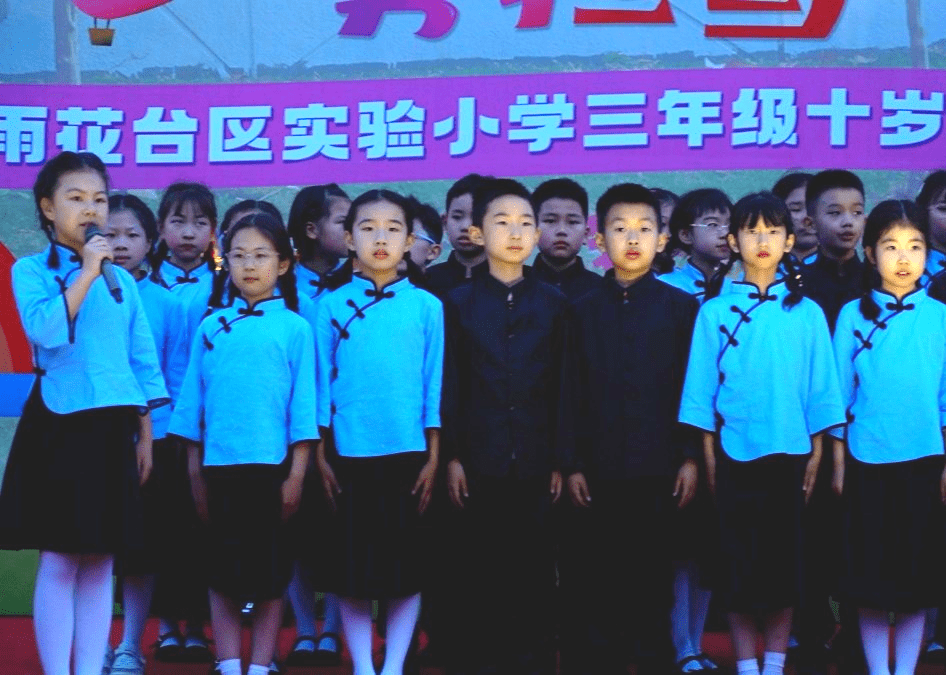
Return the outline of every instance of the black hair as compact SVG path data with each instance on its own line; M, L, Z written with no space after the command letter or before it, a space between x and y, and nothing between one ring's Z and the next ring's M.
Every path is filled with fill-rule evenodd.
M96 173L102 178L107 193L110 187L110 183L107 169L100 158L92 153L64 151L45 163L39 172L33 186L33 194L41 229L52 245L47 260L48 267L59 267L59 257L55 244L55 232L54 223L44 215L41 203L44 198L51 200L62 176L67 173L74 172L91 171Z
M396 206L402 210L407 233L413 233L413 221L415 216L410 199L393 191L384 189L372 189L361 194L352 201L350 209L345 219L344 228L349 234L353 232L358 210L363 206L381 202L387 202ZM407 267L407 277L412 284L421 288L426 288L426 282L423 270L412 260L405 250L404 260ZM354 254L350 253L348 259L336 274L339 281L350 280L353 273Z
M671 244L680 249L689 252L692 248L680 239L680 232L685 228L691 227L694 222L699 218L710 212L731 213L733 209L733 204L725 192L716 188L701 188L687 192L681 196L670 218Z
M659 207L662 209L664 205L671 204L675 210L680 200L680 196L673 192L664 188L655 187L650 189L650 190L658 200ZM665 226L669 228L669 222L665 223L661 222L661 226Z
M124 211L128 211L132 213L140 225L149 244L145 259L151 269L151 279L161 285L165 285L163 281L154 271L157 262L155 257L155 253L158 236L158 230L155 216L149 207L137 196L125 193L111 195L108 200L110 215Z
M892 228L895 223L907 221L922 233L928 252L930 248L930 235L928 223L917 204L909 200L885 200L875 206L866 218L862 247L871 249L876 261L876 246L883 234ZM863 268L862 285L863 293L858 307L865 319L874 320L879 317L880 308L874 300L872 290L877 287L880 277L874 264L865 264Z
M929 219L929 208L933 200L946 194L946 170L938 170L929 174L924 180L923 185L916 198L916 205L919 209L921 213L921 217L928 225Z
M790 213L783 199L772 192L764 191L743 196L733 207L729 231L736 238L741 229L748 228L755 224L760 218L770 226L785 228L787 236L793 234L793 225ZM799 303L803 296L801 274L797 262L790 254L783 254L781 261L787 271L784 280L789 291L783 302L783 307L790 309ZM734 254L726 263L718 268L707 284L706 299L716 297L719 293L726 275L731 269L739 254Z
M533 191L531 203L537 219L542 205L550 199L557 198L574 201L578 203L586 220L588 218L589 202L587 191L577 182L568 178L557 178L543 182Z
M432 205L419 201L415 196L408 197L414 215L414 219L419 220L424 230L430 238L437 244L441 244L443 236L443 222L440 215Z
M771 191L784 201L794 191L799 188L807 186L814 174L803 172L792 172L784 175L774 184Z
M453 200L466 194L473 194L477 188L487 177L474 173L470 173L455 182L449 189L446 195L445 207L445 211L449 212L451 204Z
M529 191L523 184L516 180L507 178L485 177L473 193L472 224L477 227L482 228L483 220L490 204L498 198L506 196L515 196L529 202L531 210L531 195Z
M225 213L218 228L221 238L225 235L237 215L243 213L255 212L266 213L274 217L281 225L285 226L282 215L278 208L270 202L263 200L246 199L238 202L231 206Z
M171 215L182 215L183 204L190 203L195 205L199 213L210 220L212 233L211 244L203 254L203 259L213 271L215 267L213 233L216 229L217 219L217 212L215 200L213 194L206 185L194 182L178 182L170 185L163 193L157 212L157 219L159 226ZM164 260L168 257L169 248L163 239L159 242L155 255L154 273L157 274Z
M659 201L652 191L641 185L633 183L621 183L609 187L596 203L597 231L604 234L608 211L617 204L643 204L649 206L654 210L658 229L660 224L660 210Z
M332 199L339 199L350 200L349 195L335 183L321 185L309 186L301 189L294 199L289 212L288 225L289 234L302 261L308 261L315 253L316 242L307 235L307 227L309 223L317 223L330 215Z
M660 207L658 214L661 229L666 228L669 232L669 221L664 223L664 218L661 210L667 205L672 206L671 211L671 215L676 206L679 202L680 198L678 194L663 188L655 187L650 190L657 199ZM664 249L656 254L653 264L657 274L665 274L674 270L675 266L675 262L672 255L674 248L671 237Z
M865 194L863 183L857 175L849 171L841 169L833 169L820 172L811 177L808 182L805 195L806 205L809 215L816 213L815 205L818 199L827 191L833 189L854 189L860 192L863 198Z
M277 284L280 294L284 299L287 307L295 312L299 312L299 302L294 268L295 258L289 235L281 220L266 212L255 212L238 219L228 230L223 240L223 255L229 254L234 236L239 232L246 229L255 229L271 243L276 251L280 260L289 260L288 271L278 277ZM211 313L212 309L222 307L224 286L228 286L229 298L236 298L240 293L233 283L228 269L225 265L215 273L212 292L208 304L207 314Z

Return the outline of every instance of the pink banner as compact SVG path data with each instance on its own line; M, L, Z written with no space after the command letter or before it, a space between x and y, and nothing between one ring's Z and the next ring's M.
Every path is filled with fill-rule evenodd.
M0 88L0 188L26 189L33 185L38 165L64 148L98 153L109 166L116 188L161 188L174 180L191 179L222 187L453 179L469 172L515 176L687 170L822 168L925 170L943 166L944 71L897 69L711 69L691 71L613 72L304 83L146 86L63 86L7 85Z

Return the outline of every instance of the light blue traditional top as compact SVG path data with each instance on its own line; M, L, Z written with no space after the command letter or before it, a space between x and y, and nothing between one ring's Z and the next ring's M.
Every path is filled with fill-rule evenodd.
M946 254L936 249L930 248L927 254L927 260L922 280L923 285L927 285L934 275L946 269Z
M179 299L184 310L187 314L186 324L189 330L188 345L192 342L193 335L205 314L212 290L214 276L209 264L205 262L193 269L186 272L166 259L159 268L159 273L167 287Z
M81 273L81 259L75 251L57 243L59 266L51 268L47 265L51 245L42 253L17 260L12 269L13 290L26 335L32 344L43 400L51 411L61 414L102 407L131 405L157 408L170 402L158 361L153 338L134 278L123 268L112 266L122 291L123 302L117 304L100 276L93 281L74 319L69 321L65 292Z
M697 316L679 416L680 421L709 432L719 432L721 449L734 460L747 461L778 453L798 455L811 452L810 437L844 422L844 413L830 336L823 312L815 302L804 297L795 307L784 308L782 302L789 292L783 282L774 283L764 295L752 283L734 282L730 293L709 300L701 308Z
M706 281L703 273L688 258L683 267L677 268L665 274L659 276L658 279L688 293L701 302L704 301L706 290ZM720 295L729 292L733 282L729 277L723 279Z
M314 300L323 295L327 290L324 285L325 278L339 269L344 264L345 260L343 257L328 274L323 275L316 272L299 263L295 264L295 271L298 295Z
M924 288L905 296L900 303L891 295L879 290L872 293L880 309L878 318L872 321L864 318L859 309L859 299L846 304L839 315L834 341L843 398L848 410L847 441L852 455L860 461L873 464L905 461L944 453L942 430L946 423L946 305L928 296ZM834 436L841 437L842 430L832 430Z
M242 298L235 299L232 305L207 317L197 329L182 390L172 417L169 433L204 444L204 466L247 464L279 464L284 460L291 445L317 439L314 343L310 326L304 318L287 308L283 298L275 297L258 302L251 310Z
M317 304L316 332L319 392L319 426L333 427L338 454L348 457L374 457L406 452L422 452L426 450L425 428L439 428L444 354L444 324L442 303L435 296L402 279L377 292L373 283L356 275L351 282L322 297Z
M160 407L152 411L153 436L155 440L165 438L174 403L178 397L182 380L186 371L189 347L188 338L190 333L186 324L186 315L178 299L167 289L154 281L149 277L145 277L137 282L139 293L154 340L158 360L171 400L171 405Z

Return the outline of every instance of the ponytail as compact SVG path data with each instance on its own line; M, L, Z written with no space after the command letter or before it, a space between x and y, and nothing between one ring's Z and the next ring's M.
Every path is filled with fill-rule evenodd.
M230 296L232 301L234 289L232 284L226 284L230 277L228 268L223 267L219 270L213 273L212 291L207 304L207 308L203 316L205 317L210 315L214 309L219 309L224 307L223 302L224 289L229 287Z
M328 291L333 291L343 286L351 281L354 275L354 254L350 254L345 262L335 271L323 277L322 282L323 288Z
M160 273L161 266L168 256L169 252L169 247L165 241L161 239L153 254L152 271L152 280L163 284L163 278Z
M873 297L873 292L876 272L873 266L868 263L863 266L861 283L862 289L862 293L859 304L859 308L862 315L865 319L872 321L878 319L881 309Z
M294 312L299 313L299 301L297 285L294 267L295 263L291 260L289 268L284 274L279 277L277 283L278 287L287 307Z
M798 304L803 299L803 283L800 265L795 257L793 253L788 253L782 258L786 269L785 283L790 293L783 300L782 304L784 309L790 309Z

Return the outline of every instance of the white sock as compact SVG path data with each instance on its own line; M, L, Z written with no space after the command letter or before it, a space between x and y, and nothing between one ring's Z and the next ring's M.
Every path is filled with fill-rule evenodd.
M33 606L36 641L43 672L47 675L69 675L69 670L73 638L75 611L74 597L79 563L79 556L42 551L39 558Z
M80 555L80 565L78 570L75 595L75 636L73 657L75 675L101 675L111 626L113 603L112 581L113 559L110 555L90 555Z
M699 586L699 571L694 563L690 584L690 597L689 601L690 611L689 625L690 629L690 640L696 653L702 653L702 639L712 596L712 592Z
M296 636L316 636L315 606L315 594L310 577L301 564L297 562L294 568L294 573L289 585L287 592L296 622ZM301 648L308 648L308 644L302 643ZM311 649L315 649L316 645L312 644Z
M341 633L341 617L340 612L339 599L337 595L330 593L326 593L324 597L324 608L325 618L322 631L326 632ZM336 644L336 649L340 649L340 645Z
M861 636L867 664L870 675L890 675L889 666L889 624L887 611L860 608L858 611Z
M353 675L375 675L374 667L372 659L372 643L373 631L371 617L371 601L349 598L339 598L340 613L346 641L354 666Z
M124 607L123 638L117 650L130 650L141 654L141 643L142 637L148 617L154 584L154 575L145 576L126 576L123 580L123 603Z
M897 613L894 627L895 663L895 675L913 675L916 669L923 638L926 616L924 610L913 613Z
M389 599L388 604L385 661L380 675L403 675L404 664L420 612L421 602L421 593L403 598Z
M674 576L674 602L670 613L671 625L671 635L678 662L690 656L694 656L698 653L691 641L690 637L691 633L689 624L691 611L690 606L690 583L689 564L676 562L673 564ZM697 664L693 664L694 669L702 668Z
M218 664L220 675L242 675L241 662L239 658L235 658L233 659L221 660Z
M786 658L786 654L782 653L765 651L763 659L763 664L762 675L783 675Z
M747 659L739 660L736 663L737 671L738 675L759 675L759 664L757 658L751 658Z
M251 664L248 669L247 675L269 675L270 671L269 665Z

